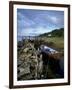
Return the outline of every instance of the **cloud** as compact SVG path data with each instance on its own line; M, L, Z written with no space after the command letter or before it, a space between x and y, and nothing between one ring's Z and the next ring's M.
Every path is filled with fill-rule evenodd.
M59 22L58 21L58 18L56 17L51 17L52 21L55 23Z
M60 28L64 26L64 16L63 12L59 11L58 12L56 11L49 11L35 10L24 10L26 9L22 10L23 9L17 11L17 30L18 36L25 36L36 35L41 34L47 32L49 32L54 29Z
M31 27L29 26L34 25L34 22L31 20L26 16L19 12L17 14L17 21L18 27L22 28L25 27L23 28L27 27Z
M34 29L32 28L22 29L19 33L18 31L18 36L33 36L41 34L48 32L50 32L52 30L49 28L38 27Z

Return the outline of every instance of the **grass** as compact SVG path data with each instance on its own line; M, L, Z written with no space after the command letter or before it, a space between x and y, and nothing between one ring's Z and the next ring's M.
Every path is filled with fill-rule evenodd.
M44 42L52 43L51 46L51 47L59 49L62 49L63 51L64 47L64 38L62 37L43 37L42 40L46 41Z

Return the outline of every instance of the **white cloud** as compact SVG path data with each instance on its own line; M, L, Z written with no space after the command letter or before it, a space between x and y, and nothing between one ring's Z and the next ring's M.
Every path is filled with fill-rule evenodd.
M55 23L59 22L58 21L58 18L56 17L51 17L52 21Z
M18 36L32 36L41 34L52 31L49 29L48 31L48 28L38 27L34 29L33 28L29 28L20 30L20 32L18 32Z
M22 26L26 27L24 26L28 27L35 24L33 21L32 19L31 21L31 19L27 17L23 14L19 12L18 13L18 22L19 24L17 25L24 27Z

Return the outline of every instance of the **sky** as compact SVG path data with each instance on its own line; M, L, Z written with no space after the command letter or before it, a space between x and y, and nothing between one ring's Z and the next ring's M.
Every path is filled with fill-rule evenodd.
M20 36L35 36L45 33L50 32L55 29L62 28L64 27L64 12L62 11L46 10L36 10L32 9L34 10L30 9L17 9L17 35Z

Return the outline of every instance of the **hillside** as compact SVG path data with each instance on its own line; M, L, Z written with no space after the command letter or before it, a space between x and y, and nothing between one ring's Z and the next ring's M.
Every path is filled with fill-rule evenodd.
M64 37L64 28L59 28L61 29L56 29L48 33L45 33L38 36L40 37L49 37L47 36L56 37Z

